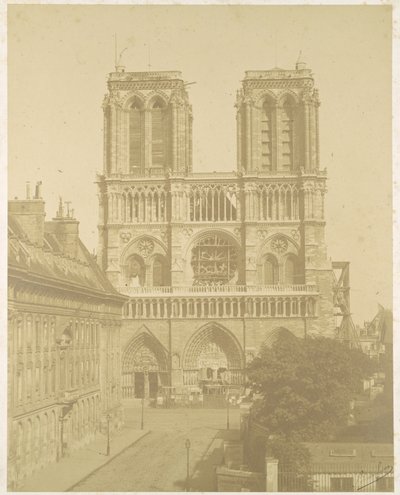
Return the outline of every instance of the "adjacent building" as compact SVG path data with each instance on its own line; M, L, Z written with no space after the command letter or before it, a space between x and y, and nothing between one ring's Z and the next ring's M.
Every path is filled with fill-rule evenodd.
M45 206L38 183L32 199L28 187L26 200L9 200L8 248L8 489L17 488L26 476L43 466L59 459L90 440L108 421L111 428L118 428L122 421L120 375L120 339L121 313L124 297L115 291L79 238L78 222L61 200L56 217L45 222Z
M237 171L232 173L194 173L192 169L192 109L181 72L126 72L122 66L108 76L108 91L104 100L104 171L98 178L99 202L99 238L98 261L113 286L129 298L124 307L121 341L124 397L155 397L160 387L207 392L209 386L243 384L245 366L258 352L262 345L269 344L283 331L302 338L313 333L334 337L333 272L326 251L324 201L327 176L320 163L319 142L319 98L311 70L299 61L294 70L247 71L237 95Z

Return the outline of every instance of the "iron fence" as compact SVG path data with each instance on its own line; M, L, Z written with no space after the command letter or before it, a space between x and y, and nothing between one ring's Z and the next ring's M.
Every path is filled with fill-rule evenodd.
M279 468L278 479L278 492L394 492L394 473L392 465L386 465L382 463L370 464L362 464L344 463L342 464L317 464L310 466L307 472L295 472L283 467Z

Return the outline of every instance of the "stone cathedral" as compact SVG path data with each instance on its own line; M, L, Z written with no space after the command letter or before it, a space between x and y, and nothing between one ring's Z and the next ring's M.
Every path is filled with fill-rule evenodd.
M247 71L236 97L237 123L237 171L216 173L192 172L192 109L181 72L126 72L121 66L108 76L108 91L104 100L104 172L98 176L99 206L99 238L98 261L115 288L128 297L124 307L122 331L122 397L155 397L162 386L185 390L221 384L239 385L243 383L246 364L258 353L262 345L269 345L282 331L304 339L308 335L335 335L332 264L327 257L325 241L324 197L326 190L326 171L320 168L319 139L319 98L311 70L299 61L294 70Z

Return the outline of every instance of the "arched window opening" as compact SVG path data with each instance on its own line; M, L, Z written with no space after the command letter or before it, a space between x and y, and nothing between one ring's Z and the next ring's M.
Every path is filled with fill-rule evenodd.
M18 423L17 434L17 460L21 460L21 459L23 456L23 447L24 443L23 434L23 427L21 422Z
M152 129L152 168L165 168L166 156L166 119L165 106L161 100L156 100L152 107L151 113Z
M280 218L281 209L280 206L280 198L279 191L277 188L274 193L272 207L275 208L275 213L273 216L273 220L279 220Z
M261 165L262 169L268 171L272 170L272 107L267 100L263 105L261 112Z
M293 219L297 219L299 218L298 199L298 194L297 190L294 190L293 193L292 197L293 199L293 206L292 211Z
M135 193L133 200L132 211L131 216L133 221L135 222L139 221L139 198L138 193Z
M302 283L302 276L299 261L297 257L293 255L290 255L286 258L284 270L285 276L285 284L289 285L300 284Z
M285 214L286 219L291 219L292 217L292 194L290 190L287 190L285 194L285 199L286 203Z
M123 223L125 223L128 221L127 214L127 199L125 194L123 194L122 197L122 207L121 205L122 213L121 218Z
M153 286L165 286L169 284L167 278L168 274L166 262L165 258L161 256L157 256L154 260L153 265Z
M213 220L213 191L214 193L213 189L208 189L207 193L206 194L206 205L207 209L206 214L206 220Z
M129 109L129 159L130 171L133 172L140 170L141 164L141 158L142 150L141 152L142 138L142 128L143 112L139 101L135 100L132 104Z
M153 220L156 221L161 221L160 210L160 197L158 192L156 191L155 190L153 197Z
M274 194L270 191L268 191L267 209L268 215L267 213L267 218L268 220L272 220L273 204L273 199L272 194Z
M145 267L142 258L136 255L132 255L134 256L129 257L127 261L126 268L126 272L127 286L131 287L135 287L144 286L145 282Z
M144 222L148 220L146 212L146 205L147 201L146 200L146 196L144 192L142 192L140 196L139 207L140 213L139 217L139 221L143 221Z
M294 108L290 101L286 100L282 107L281 112L281 154L281 170L288 171L293 169L293 157L294 153L293 146L294 115Z
M268 255L265 259L263 265L263 276L265 285L275 285L279 283L279 270L277 261L275 257Z

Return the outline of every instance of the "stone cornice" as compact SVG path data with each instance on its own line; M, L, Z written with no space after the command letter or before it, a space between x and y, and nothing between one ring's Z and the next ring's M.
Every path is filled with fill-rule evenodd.
M150 81L111 81L107 84L110 90L120 90L124 91L141 90L155 90L159 89L164 90L183 89L183 82L180 80L152 80Z
M259 80L255 79L243 80L243 87L245 92L249 90L258 89L273 89L296 88L313 88L314 83L312 78L294 79L289 79L285 78L283 79L269 80L265 80L261 79Z

